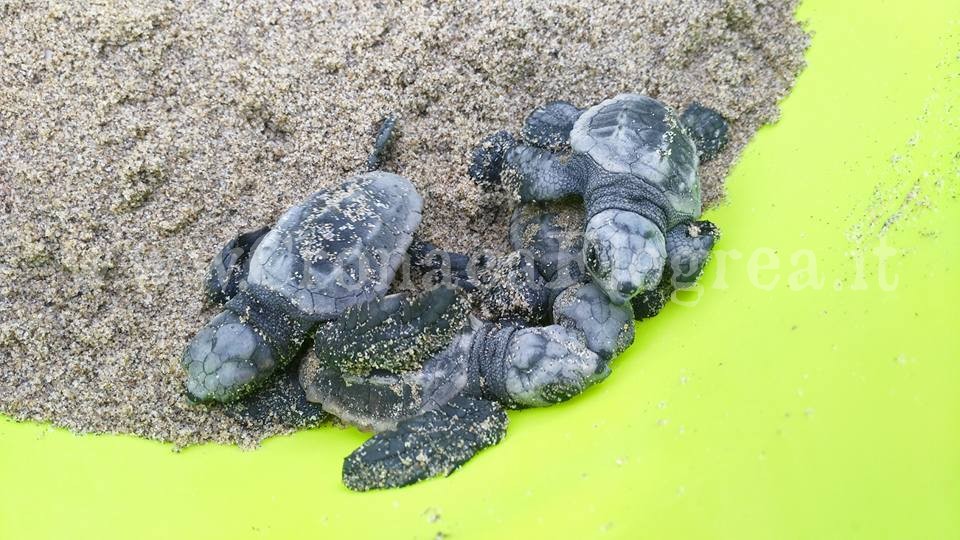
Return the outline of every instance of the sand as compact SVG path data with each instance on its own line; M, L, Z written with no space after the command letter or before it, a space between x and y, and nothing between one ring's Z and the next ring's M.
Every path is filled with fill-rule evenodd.
M714 205L722 196L724 175L758 127L777 118L777 105L802 67L807 36L793 18L795 0L534 1L493 0L436 2L349 1L284 4L277 2L13 2L0 3L0 385L0 412L17 418L48 421L78 432L124 432L184 444L213 440L251 444L282 430L278 425L249 430L215 410L191 405L183 398L179 356L188 339L212 314L202 301L201 284L210 258L232 235L273 222L286 207L362 168L376 122L387 112L399 113L402 132L387 168L412 178L426 200L423 234L441 247L459 250L506 247L507 205L498 197L482 197L465 175L469 149L484 135L501 128L517 130L527 111L547 100L566 99L584 107L622 91L646 93L679 108L695 99L722 112L731 122L732 145L701 172L705 201Z

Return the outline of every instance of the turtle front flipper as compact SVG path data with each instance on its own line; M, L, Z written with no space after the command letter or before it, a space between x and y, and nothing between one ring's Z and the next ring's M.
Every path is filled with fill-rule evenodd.
M541 203L535 204L518 205L511 218L509 231L511 245L514 249L527 252L533 257L535 266L550 292L551 300L564 289L587 279L584 270L582 252L582 233L584 218L582 207L564 203Z
M537 324L542 323L549 311L550 293L534 264L533 257L522 251L514 251L502 257L496 257L477 273L476 286L470 296L471 301L480 317L487 320L503 320L520 321L526 324Z
M695 144L700 161L705 162L712 160L724 149L728 141L728 125L726 121L717 111L703 106L698 103L693 103L684 110L681 117L681 122L689 133Z
M664 277L674 289L683 289L693 286L701 274L704 267L708 261L712 250L721 235L719 229L714 223L704 220L681 223L666 233L667 262L664 273Z
M536 108L529 114L522 128L521 137L529 144L553 151L562 151L569 148L569 137L575 123L583 111L570 103L563 101L553 101Z
M246 278L249 268L250 256L256 248L262 238L270 231L270 227L263 227L256 230L243 233L227 242L218 254L211 262L205 284L205 291L208 298L213 302L220 305L224 304L237 294Z
M464 254L441 249L429 242L415 238L408 251L410 266L430 278L430 285L435 286L445 285L458 287L470 292L475 287L472 272L483 265L484 257L480 256L476 262Z
M507 431L507 415L501 406L491 401L460 396L441 407L399 423L395 430L382 432L370 438L343 461L343 484L355 491L363 491L406 486L435 476L448 475L468 461L481 450L500 442Z
M450 474L480 451L501 441L506 433L508 418L502 407L494 402L460 395L441 407L399 423L395 430L381 432L367 441L343 461L343 482L350 490L361 491L406 486L428 478Z
M317 329L314 340L314 350L318 361L348 374L366 375L373 370L384 370L392 372L402 372L420 368L424 359L432 357L446 347L466 324L468 307L465 297L459 289L441 286L415 297L408 293L399 293L358 305L347 310L338 318L320 325Z
M507 131L502 130L485 137L472 151L468 173L472 180L482 187L491 188L501 184L501 175L505 154L518 143L513 135Z
M581 154L575 154L568 157L534 146L519 144L509 149L505 154L501 174L503 184L514 196L519 201L524 203L529 202L559 200L574 196L581 196L586 183L592 174L595 164L587 157Z
M666 240L667 261L662 279L658 287L641 293L631 299L635 320L642 320L657 315L675 291L690 288L696 283L710 257L711 251L720 237L719 228L711 221L702 220L682 223L668 231L665 236Z
M558 200L573 196L580 196L595 164L583 156L574 155L568 157L534 145L518 144L509 132L501 131L487 137L473 150L469 172L472 179L481 187L492 188L502 185L521 202L528 202Z
M278 425L291 429L301 429L315 426L323 422L327 416L320 405L308 401L299 380L299 366L293 361L286 367L277 380L254 393L235 401L224 404L223 409L226 415L252 427L261 428Z

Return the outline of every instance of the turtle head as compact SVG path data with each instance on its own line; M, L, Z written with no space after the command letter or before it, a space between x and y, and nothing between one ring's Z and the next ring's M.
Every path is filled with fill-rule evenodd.
M197 333L184 352L181 361L187 373L186 389L187 397L193 402L210 401L226 402L240 397L273 370L277 364L274 352L253 327L242 321L230 311L223 311Z
M503 359L502 385L506 395L506 402L519 407L541 407L565 401L582 392L587 388L605 379L612 372L607 364L595 353L588 349L580 336L560 325L523 328L512 334Z
M634 212L612 209L598 212L586 224L583 243L583 255L587 270L594 280L614 303L622 304L637 294L654 288L660 283L666 259L665 237L657 224Z

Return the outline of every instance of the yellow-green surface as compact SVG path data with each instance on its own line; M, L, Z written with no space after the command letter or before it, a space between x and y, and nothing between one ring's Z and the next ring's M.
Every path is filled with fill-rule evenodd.
M638 340L605 383L563 407L513 413L508 438L450 477L398 491L355 495L340 485L340 460L365 438L358 432L327 427L270 441L254 453L210 445L174 454L169 446L122 436L79 437L43 426L0 420L0 539L80 538L432 538L441 532L453 538L507 537L526 538L960 538L960 343L956 307L960 302L960 203L960 4L954 1L807 0L798 14L815 33L807 69L783 107L782 122L761 132L729 179L729 203L708 215L724 228L723 256L715 259L704 279L705 290L696 308L672 305L659 317L638 327ZM809 267L812 252L823 287L797 290L811 278L795 270ZM873 251L882 244L897 251L882 264ZM765 269L775 255L780 269Z

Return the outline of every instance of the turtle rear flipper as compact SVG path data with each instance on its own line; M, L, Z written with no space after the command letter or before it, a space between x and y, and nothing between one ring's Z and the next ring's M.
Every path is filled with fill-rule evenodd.
M227 242L211 263L205 285L207 297L216 304L224 304L237 294L248 273L250 256L259 244L260 240L270 231L270 227L263 227L256 230L243 233Z
M498 443L505 435L508 419L502 407L495 402L460 396L441 407L400 423L395 430L379 433L367 441L343 461L343 482L350 490L361 491L404 486L435 476L448 475L484 448Z

